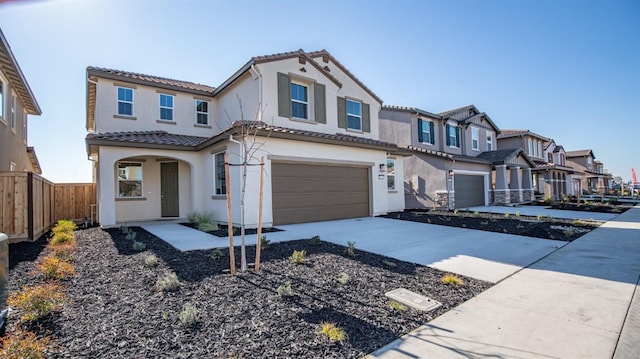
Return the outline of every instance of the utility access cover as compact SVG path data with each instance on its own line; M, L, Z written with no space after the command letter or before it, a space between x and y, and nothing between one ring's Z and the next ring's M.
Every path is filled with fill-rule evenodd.
M422 311L430 311L435 309L441 306L441 303L437 301L417 293L408 290L404 288L399 288L385 293L385 296L392 299L409 306Z

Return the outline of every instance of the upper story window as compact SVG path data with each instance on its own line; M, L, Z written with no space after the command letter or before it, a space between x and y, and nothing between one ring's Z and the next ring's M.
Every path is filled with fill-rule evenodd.
M541 141L537 141L537 156L541 158L543 158L543 154L542 143Z
M16 97L13 93L11 96L11 100L10 109L11 110L10 117L10 125L11 129L15 131L16 127Z
M487 147L487 151L493 151L493 134L491 133L487 133L486 138Z
M160 120L173 121L173 102L174 96L165 94L159 94L160 110Z
M457 126L452 126L448 124L446 126L447 139L446 144L451 147L460 147L460 128Z
M214 177L215 195L226 195L226 184L225 161L225 152L221 152L214 155Z
M561 153L560 156L560 164L564 166L566 163L566 155L563 153Z
M553 155L552 153L548 153L548 163L553 163Z
M143 172L142 167L142 163L136 162L118 162L117 177L118 175L118 197L142 197Z
M346 100L347 110L347 129L355 130L360 131L362 130L362 106L361 102L348 99Z
M435 143L434 122L422 119L418 119L418 138L419 142L433 145Z
M209 102L201 100L195 100L196 112L196 123L202 125L208 125L209 123L208 119L209 109Z
M527 141L528 145L528 149L527 153L529 156L533 156L533 140L530 138L528 138Z
M10 167L9 169L11 172L16 171L17 166L16 163L11 161L10 163Z
M133 103L134 99L133 94L133 89L129 88L121 87L117 88L118 115L129 116L133 116Z
M309 101L308 100L308 87L301 84L295 83L292 82L290 86L291 96L291 109L292 117L304 119L309 119L308 114Z
M388 191L392 191L396 190L395 173L395 160L393 159L387 159L387 173Z
M479 129L477 128L473 128L472 126L471 130L472 138L471 143L472 141L472 149L478 151L479 151Z

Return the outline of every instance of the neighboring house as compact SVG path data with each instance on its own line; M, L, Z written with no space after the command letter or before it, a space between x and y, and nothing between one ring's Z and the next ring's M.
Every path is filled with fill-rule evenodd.
M128 72L91 67L87 67L87 151L94 165L99 200L99 222L106 227L125 222L187 216L193 212L212 212L217 220L227 221L226 183L230 183L234 224L240 223L241 166L231 166L229 178L225 174L224 154L229 154L231 164L243 163L241 146L238 142L242 129L249 129L258 151L249 160L245 205L245 222L248 227L257 227L259 195L260 158L264 157L264 208L262 224L266 226L368 216L404 209L402 157L409 152L379 139L378 113L383 102L327 51L306 52L298 51L253 58L217 88L199 84Z
M499 151L496 137L499 129L487 114L480 112L473 104L437 114L411 107L384 106L380 114L380 131L382 140L395 143L400 147L410 149L413 155L404 159L405 199L407 208L428 208L441 207L450 209L486 205L493 203L500 204L530 202L532 197L531 175L530 168L535 166L522 151L518 149Z
M18 64L4 35L0 29L0 171L18 171L33 172L38 174L42 173L34 148L28 146L28 115L41 115L41 110L31 90L27 81Z
M569 195L581 196L582 188L581 182L583 177L583 173L568 165L566 159L566 152L563 146L559 145L552 139L544 143L544 155L545 161L535 160L536 166L533 170L534 182L534 186L537 194L545 198L556 200L561 200Z
M577 170L584 173L582 180L582 188L583 192L604 194L608 193L610 186L610 181L613 176L605 171L602 162L596 160L593 150L589 149L584 149L586 150L567 151L566 156L566 160L568 164Z

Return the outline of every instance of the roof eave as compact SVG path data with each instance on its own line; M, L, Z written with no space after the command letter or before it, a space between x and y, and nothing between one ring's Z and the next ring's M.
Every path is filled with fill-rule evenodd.
M87 68L87 78L92 77L108 79L128 83L147 86L169 90L177 91L181 92L210 97L212 97L213 91L209 91L193 89L180 86L145 80L102 71L94 68Z
M14 56L8 43L1 29L0 30L0 42L4 51L0 51L0 63L6 64L7 68L2 68L8 72L7 77L17 80L13 85L17 88L17 92L21 95L21 99L26 109L29 110L28 114L37 115L41 115L42 113L41 109L18 63Z

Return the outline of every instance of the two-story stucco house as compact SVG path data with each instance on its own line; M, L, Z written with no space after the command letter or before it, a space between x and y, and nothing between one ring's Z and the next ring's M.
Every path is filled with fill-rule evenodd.
M2 31L0 29L0 171L20 171L33 172L38 174L42 173L34 148L28 146L28 115L41 115L41 110L24 75L21 70Z
M612 175L606 172L602 163L596 159L594 152L590 149L583 149L585 150L567 151L566 154L566 161L571 166L584 174L581 179L581 187L584 192L593 193L605 194L609 191Z
M475 106L470 105L437 114L411 107L384 106L380 114L381 139L411 150L413 155L404 159L405 193L406 208L427 208L442 207L450 209L486 205L493 203L503 204L527 202L531 200L532 191L530 170L534 165L520 149L499 150L496 137L500 130L487 114L479 111Z
M568 165L566 159L566 152L563 146L559 145L552 139L544 143L544 151L545 161L536 161L536 167L533 171L534 177L538 180L535 184L537 191L545 198L549 198L555 200L560 200L569 195L574 195L579 197L582 192L582 187L581 182L583 177L583 173Z
M403 182L402 157L408 153L394 144L380 141L378 114L383 102L327 51L306 52L300 49L294 52L254 57L218 87L128 72L91 67L87 68L87 152L94 163L99 205L99 221L103 227L125 222L183 217L195 211L212 212L218 220L227 220L226 183L230 183L234 223L240 223L241 166L231 166L229 178L225 174L224 154L229 154L231 164L251 163L247 175L245 224L249 227L257 227L260 159L264 157L264 187L263 222L264 226L368 216L404 209ZM251 132L246 141L257 149L245 160L241 141L243 131Z

